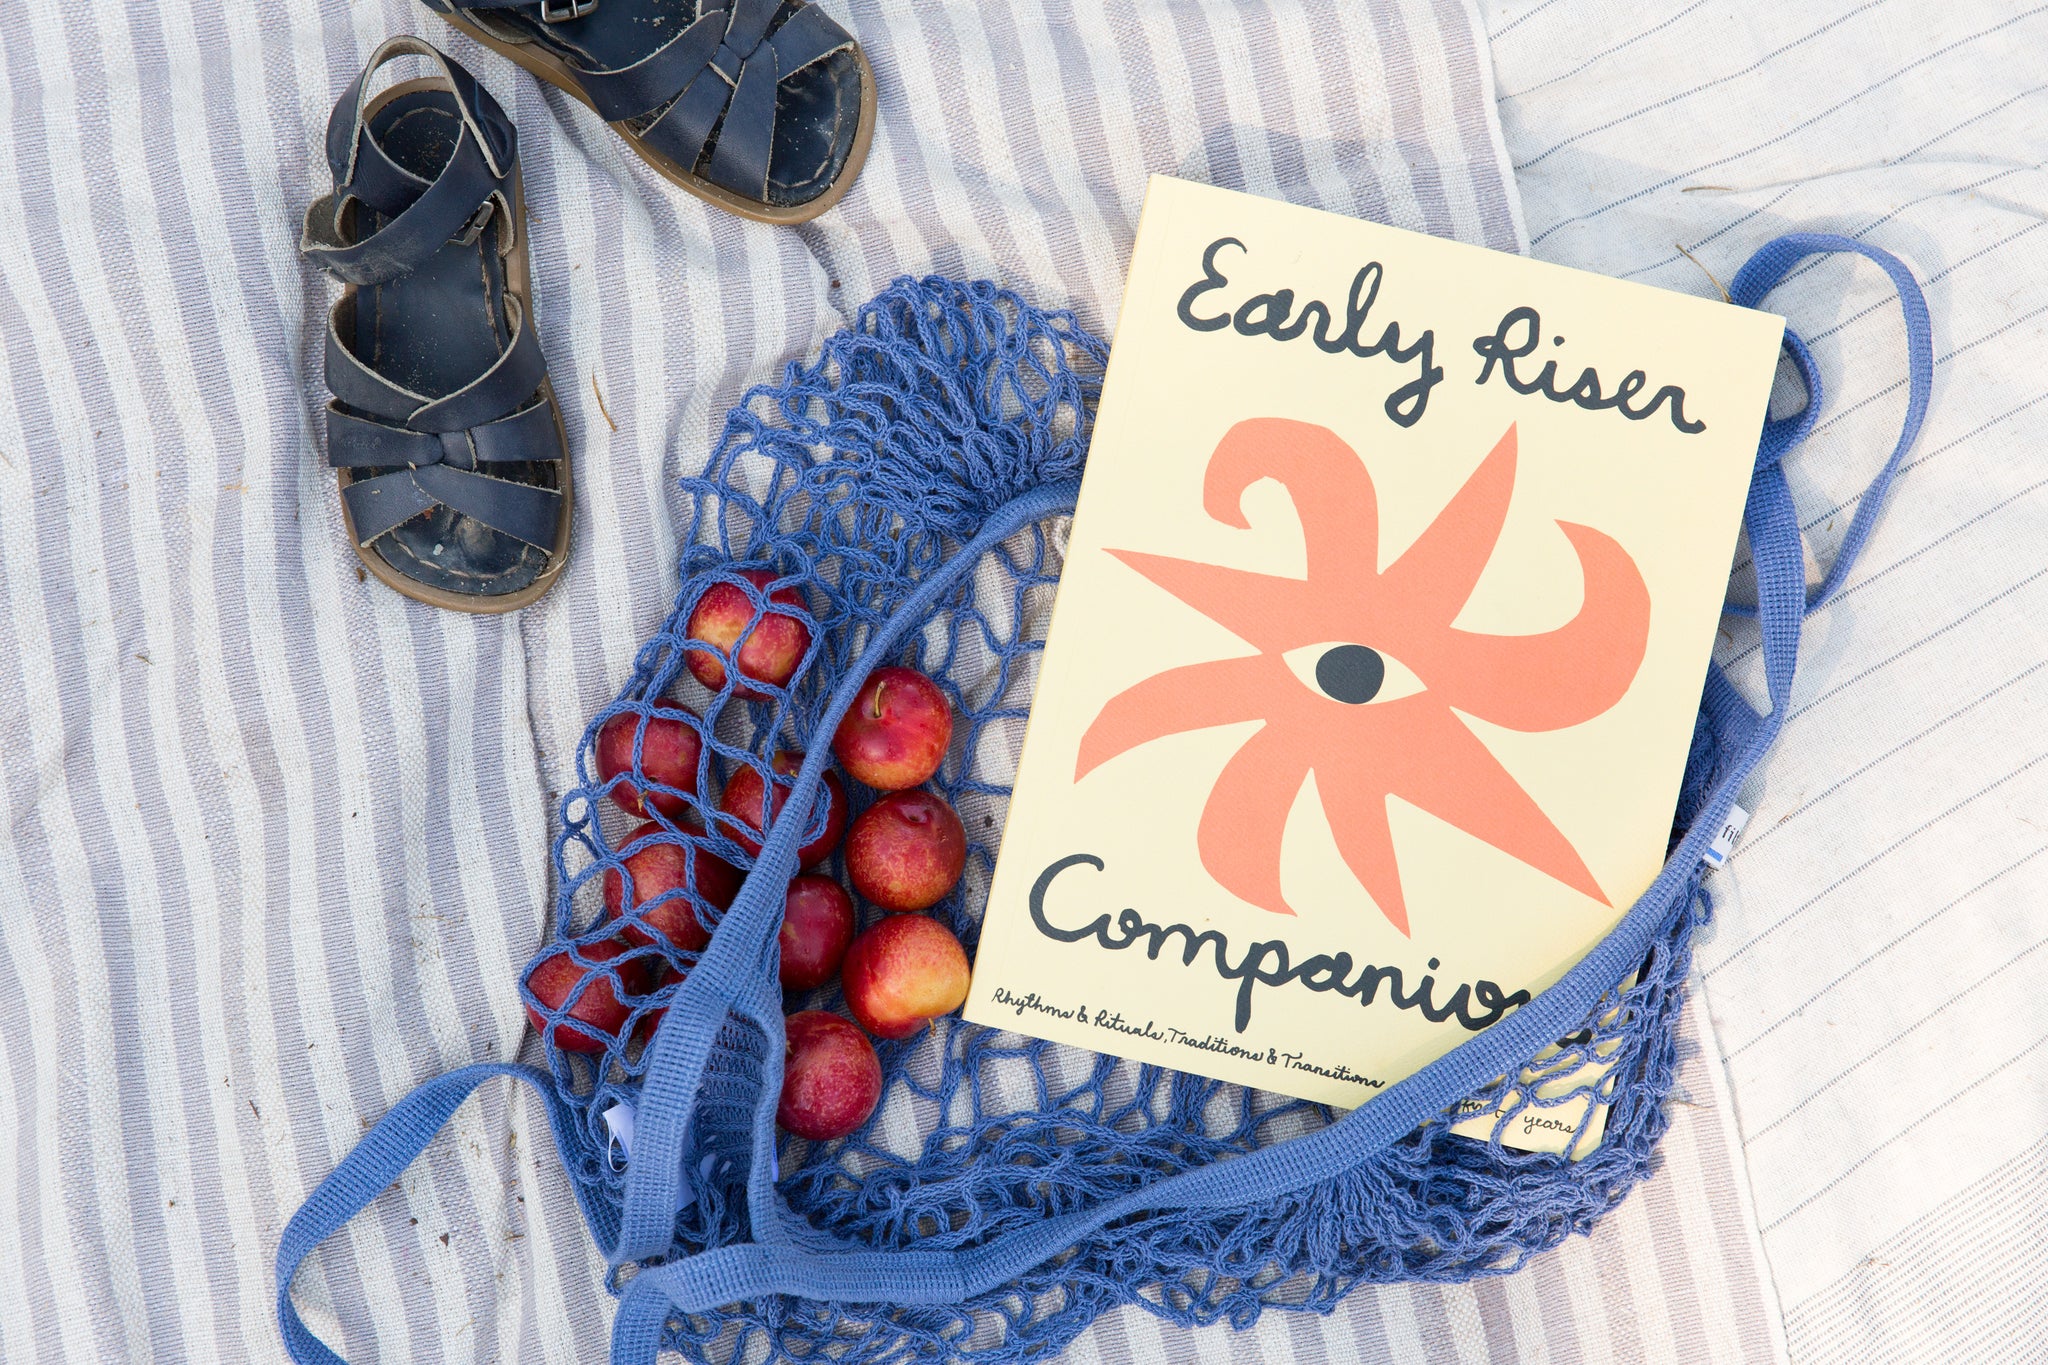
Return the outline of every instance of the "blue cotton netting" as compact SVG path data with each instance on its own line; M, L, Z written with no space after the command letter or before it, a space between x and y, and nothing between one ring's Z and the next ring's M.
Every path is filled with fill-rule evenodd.
M653 1026L699 957L659 942L607 959L586 954L614 934L601 893L638 821L615 808L608 787L626 782L678 804L650 836L747 868L752 863L715 798L742 765L787 788L769 755L829 744L828 702L874 631L1003 504L1030 489L1079 477L1107 348L1066 314L1037 310L990 284L899 280L828 342L819 361L751 394L731 416L704 474L682 481L691 503L679 596L616 700L592 719L556 846L557 932L536 962L565 951L591 970L582 990L612 992L630 1013L600 1054L565 1048L574 998L550 1012L526 985L557 1085L580 1106L586 1150L564 1153L589 1209L617 1209L626 1185L603 1113L638 1094ZM1137 1214L1001 1288L952 1307L871 1308L780 1296L669 1320L664 1342L698 1358L1018 1361L1048 1356L1109 1306L1136 1303L1176 1323L1250 1323L1266 1308L1326 1311L1357 1284L1506 1274L1608 1210L1649 1170L1676 1064L1674 1033L1694 930L1709 912L1697 875L1681 884L1634 985L1611 994L1544 1069L1559 1076L1596 1057L1607 1064L1597 1097L1609 1104L1603 1139L1582 1161L1528 1154L1451 1134L1448 1113L1338 1178L1253 1208ZM1324 1107L948 1020L910 1042L879 1044L887 1087L873 1120L847 1140L822 1146L781 1138L779 1193L810 1227L874 1248L964 1248L1186 1170L1324 1127L1339 1115ZM918 619L891 658L938 678L957 710L954 746L933 786L960 810L972 843L963 884L933 911L973 950L1065 537L1056 519L1011 534ZM673 1257L752 1237L745 1171L770 1031L733 1013L714 1043L697 1096L687 1170L696 1196L676 1217ZM756 700L699 686L685 664L686 621L708 585L736 582L760 611L799 616L811 630L810 650L792 685ZM704 741L693 792L654 781L641 762L607 785L593 762L597 731L616 716L651 717L663 697L691 706ZM1514 1119L1532 1104L1587 1120L1586 1089L1534 1093L1503 1081L1473 1099ZM1681 832L1707 792L1724 740L1701 715L1678 817ZM835 987L786 1006L843 1009ZM719 906L681 890L706 927L719 923ZM768 593L738 575L746 568L772 571ZM787 586L803 607L768 597ZM874 797L855 788L851 815Z

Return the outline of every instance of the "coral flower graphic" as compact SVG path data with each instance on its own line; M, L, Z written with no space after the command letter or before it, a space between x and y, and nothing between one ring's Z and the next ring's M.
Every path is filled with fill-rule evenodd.
M1204 478L1204 510L1218 522L1249 530L1239 502L1250 484L1272 477L1289 490L1308 553L1306 579L1285 578L1129 551L1110 551L1124 564L1256 648L1259 653L1177 667L1139 682L1108 701L1081 739L1075 779L1135 747L1168 735L1253 720L1264 722L1227 761L1207 799L1196 836L1202 864L1218 885L1272 913L1293 914L1280 888L1281 841L1291 806L1311 770L1335 842L1351 871L1395 928L1410 932L1388 817L1388 797L1396 796L1604 904L1607 899L1575 849L1455 712L1521 732L1551 731L1583 723L1610 709L1629 690L1645 653L1651 601L1636 563L1611 537L1586 526L1559 521L1582 566L1583 601L1573 620L1544 634L1500 636L1467 632L1451 625L1478 582L1502 530L1514 482L1517 444L1513 425L1419 538L1385 572L1378 568L1378 514L1373 482L1353 450L1325 427L1268 417L1237 423L1214 450ZM1287 660L1315 653L1313 690ZM1404 689L1388 685L1394 663L1405 668Z

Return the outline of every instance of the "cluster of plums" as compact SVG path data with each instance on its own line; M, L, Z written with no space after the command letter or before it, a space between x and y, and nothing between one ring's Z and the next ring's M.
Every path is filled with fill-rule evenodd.
M954 715L944 692L929 677L908 668L884 667L868 678L834 734L833 753L847 776L883 794L847 827L848 792L837 771L825 769L823 828L798 850L803 871L788 883L780 935L780 985L792 992L814 991L837 975L856 1025L825 1010L790 1014L778 1120L787 1131L815 1141L842 1137L868 1120L882 1092L881 1065L868 1038L905 1039L965 1001L969 972L965 951L948 927L923 913L950 893L964 870L968 842L957 812L923 785L936 773L950 744ZM527 989L558 1019L551 1037L556 1047L600 1054L620 1037L633 1012L606 974L615 969L628 997L650 995L676 978L667 959L642 956L609 969L603 965L659 940L681 952L700 952L711 939L688 898L689 892L721 912L733 904L744 877L739 869L693 843L676 841L652 813L689 832L703 832L686 796L696 796L702 738L695 713L676 701L658 699L647 716L623 712L599 728L594 763L612 801L640 823L619 847L625 876L609 868L602 879L606 919L619 923L612 935L543 955L527 971ZM736 667L735 696L760 698L749 682L785 687L810 647L809 628L796 616L757 612L746 591L720 582L706 590L687 622L688 637L712 649L690 648L685 660L696 679L714 691L725 687L727 660ZM790 792L747 764L733 772L717 802L720 830L754 857ZM847 879L883 917L859 934L848 890L818 869L843 845ZM741 571L770 602L801 610L801 601L790 588L769 593L770 573ZM783 750L769 760L777 775L795 776L804 755ZM640 776L671 790L644 790L632 780L637 736ZM649 1037L662 1011L653 1011L638 1025ZM529 1008L536 1029L546 1030L542 1014Z

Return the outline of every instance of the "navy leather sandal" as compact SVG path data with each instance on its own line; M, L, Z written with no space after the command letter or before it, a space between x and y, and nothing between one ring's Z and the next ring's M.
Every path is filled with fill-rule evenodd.
M480 614L512 610L538 599L552 584L568 557L571 504L567 442L530 315L530 283L515 131L501 108L464 68L421 39L400 36L383 43L338 102L328 125L327 150L336 190L308 208L301 251L346 286L332 311L326 342L328 460L338 471L345 523L368 569L399 592L432 605ZM402 54L426 58L439 72L365 98L370 73Z
M455 27L591 107L659 174L720 208L757 221L795 225L822 214L844 195L865 161L875 121L876 97L872 70L853 36L805 0L422 0Z

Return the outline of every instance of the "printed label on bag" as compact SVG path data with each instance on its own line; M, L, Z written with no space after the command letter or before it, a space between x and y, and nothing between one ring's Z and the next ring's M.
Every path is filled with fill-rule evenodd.
M1750 818L1750 813L1738 805L1732 805L1728 815L1702 859L1704 864L1712 868L1720 868L1725 864L1734 844L1743 831Z

